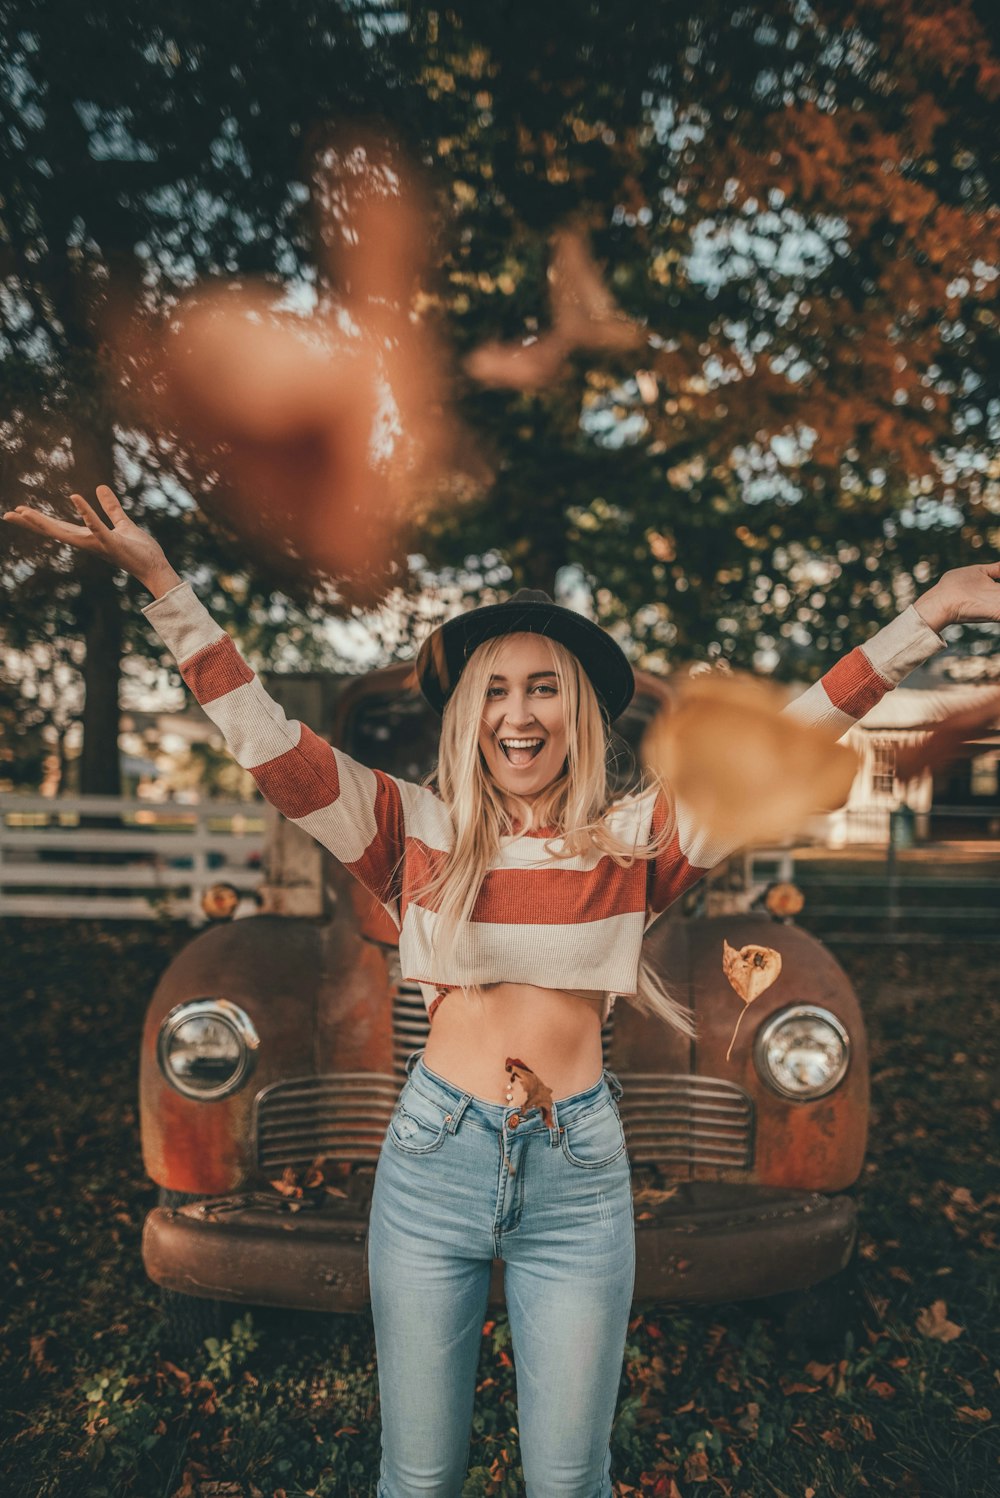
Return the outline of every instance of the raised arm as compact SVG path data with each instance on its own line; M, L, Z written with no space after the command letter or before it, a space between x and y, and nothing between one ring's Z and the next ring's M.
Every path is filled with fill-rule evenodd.
M142 611L176 659L184 680L222 735L238 764L250 771L266 799L333 853L385 907L398 926L402 860L405 842L404 811L400 783L384 772L368 769L328 744L304 724L287 717L236 648L235 644L169 563L155 539L129 519L112 490L102 485L97 494L111 524L109 528L79 494L71 497L85 524L76 527L22 505L2 518L81 550L94 553L133 574L155 597Z
M785 706L782 712L828 732L837 741L917 666L946 646L937 630L952 622L994 622L1000 619L1000 563L951 570L931 589L860 646L855 647L803 693ZM666 850L648 866L647 913L651 921L740 845L729 837L705 828L682 799L676 799L676 831ZM662 791L655 800L651 828L654 835L665 825L671 813Z

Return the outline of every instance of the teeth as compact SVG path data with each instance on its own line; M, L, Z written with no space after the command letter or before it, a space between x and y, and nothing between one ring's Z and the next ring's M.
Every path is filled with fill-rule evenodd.
M507 738L501 740L501 743L508 747L517 748L530 748L540 744L544 741L538 738L534 739L513 739Z

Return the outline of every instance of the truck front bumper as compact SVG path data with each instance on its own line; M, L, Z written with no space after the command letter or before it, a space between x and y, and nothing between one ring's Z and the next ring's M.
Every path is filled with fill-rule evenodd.
M851 1197L710 1181L679 1184L670 1200L649 1208L636 1200L636 1277L633 1301L639 1306L664 1301L712 1302L749 1299L808 1287L836 1273L849 1260L856 1236L856 1206ZM278 1194L249 1193L210 1199L174 1208L160 1207L150 1212L144 1224L141 1256L152 1281L175 1292L241 1304L339 1312L362 1312L369 1304L366 1245L368 1213L355 1201L328 1198L319 1206L304 1205L295 1212ZM502 1261L494 1261L489 1303L494 1310L505 1307Z

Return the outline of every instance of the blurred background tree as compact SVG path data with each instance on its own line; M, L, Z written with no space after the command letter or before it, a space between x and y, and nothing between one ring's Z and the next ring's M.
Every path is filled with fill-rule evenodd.
M597 614L647 666L709 655L809 679L888 618L946 566L994 555L1000 542L997 448L997 8L972 1L870 0L866 5L565 3L391 6L270 0L165 11L143 0L68 7L0 0L7 49L2 63L2 505L117 481L226 626L262 665L299 628L297 664L308 664L318 595L281 586L203 506L183 449L166 434L135 430L99 332L109 287L163 306L200 277L258 275L326 295L310 217L307 142L328 122L377 121L428 168L436 268L415 304L454 350L453 395L497 475L489 492L427 516L411 574L400 556L398 581L411 598L430 576L552 587L567 566L589 586ZM17 648L43 638L82 642L85 791L116 791L120 657L159 664L158 645L135 606L145 593L100 565L56 554L5 526L3 641ZM460 361L489 340L543 340L551 319L551 234L570 224L588 238L616 304L645 330L637 350L578 351L535 389L490 388L473 380Z

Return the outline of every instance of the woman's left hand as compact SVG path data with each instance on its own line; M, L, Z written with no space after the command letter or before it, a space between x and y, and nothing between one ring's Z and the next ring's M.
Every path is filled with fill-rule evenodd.
M990 563L978 564L952 569L944 573L935 585L914 601L914 607L936 632L950 623L1000 622L1000 561Z

